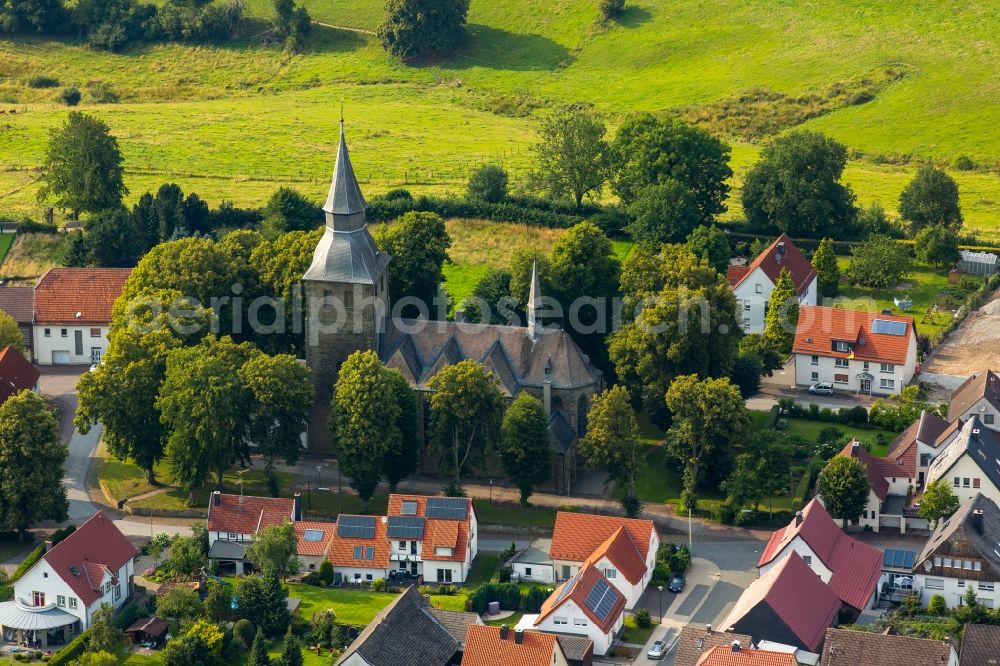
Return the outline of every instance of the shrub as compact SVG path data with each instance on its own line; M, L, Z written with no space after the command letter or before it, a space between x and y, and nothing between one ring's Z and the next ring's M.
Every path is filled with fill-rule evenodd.
M95 81L87 84L87 90L93 102L99 104L111 104L118 103L120 100L118 93L106 82L100 81Z
M508 192L508 174L502 167L495 165L485 165L473 171L468 183L467 192L469 200L478 200L492 203L496 203L506 199Z
M930 598L927 610L929 614L936 615L944 615L946 612L946 605L944 597L941 595L935 594Z
M388 201L413 201L413 196L408 190L401 188L396 188L388 191L383 195L383 198Z
M650 614L648 610L644 608L637 611L634 615L634 620L636 627L643 629L651 628L652 622Z
M78 88L74 86L69 86L62 90L59 95L59 100L68 106L74 106L78 105L81 99L81 94Z
M623 12L625 5L625 0L599 0L599 8L605 20L609 20L617 17Z
M955 169L962 171L968 171L973 170L978 166L973 159L966 155L959 155L954 162Z
M80 634L64 647L54 654L48 663L53 666L68 666L76 662L85 650L89 639L89 630Z
M332 584L335 578L335 574L333 564L328 560L325 559L320 565L318 574L323 583L327 585Z
M470 601L475 611L481 614L485 613L490 602L495 601L499 602L502 610L518 610L521 602L521 593L518 585L511 583L489 583L481 586L474 591L470 597Z
M313 571L303 576L301 583L308 585L319 587L325 587L326 583L323 578L321 573Z
M248 648L252 643L256 633L256 629L250 621L244 618L242 618L235 623L233 627L233 634L241 640Z
M29 78L27 83L30 88L40 89L45 88L53 88L59 85L58 79L50 76L42 75L36 75Z
M528 613L536 613L540 611L541 607L548 595L545 589L536 586L532 586L522 593L521 598L521 611Z
M371 587L372 591L377 592L384 592L386 589L386 580L383 578L377 578L371 583Z
M691 557L690 552L685 544L678 545L678 547L676 552L668 559L668 566L672 572L684 572L689 568Z

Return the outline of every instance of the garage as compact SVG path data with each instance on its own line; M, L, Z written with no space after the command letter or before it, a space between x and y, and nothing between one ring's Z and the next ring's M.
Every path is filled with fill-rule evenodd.
M70 364L70 355L68 350L52 350L52 363L55 365L66 364Z

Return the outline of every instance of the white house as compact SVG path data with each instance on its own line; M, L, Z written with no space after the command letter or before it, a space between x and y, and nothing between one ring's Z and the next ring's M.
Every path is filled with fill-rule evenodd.
M914 589L919 594L922 605L926 606L933 595L942 595L948 608L960 606L963 595L970 589L975 590L979 602L988 608L995 608L997 601L996 587L1000 578L1000 510L995 501L982 494L977 494L970 500L966 501L956 513L938 525L915 562L913 570Z
M553 563L549 555L551 540L535 540L528 547L518 553L510 562L513 571L519 581L549 583L555 582L555 576Z
M386 536L389 540L389 569L406 571L412 576L421 576L428 582L463 584L478 553L478 522L472 500L464 498L432 497L394 494L389 497Z
M126 603L132 593L133 559L139 553L104 513L98 512L75 531L50 549L14 585L14 599L0 604L0 630L8 641L15 636L45 648L51 642L68 641L72 635L87 629L95 612L105 603L117 608Z
M811 264L786 234L782 234L766 249L746 266L728 266L727 278L735 294L737 303L737 317L745 333L762 333L768 303L782 269L788 270L795 285L800 305L814 305L818 304L817 275Z
M912 379L915 373L917 347L915 326L912 318L853 310L815 306L804 306L800 308L793 350L796 385L807 386L819 382L830 382L835 390L884 395L898 394Z
M246 559L245 548L261 530L267 527L301 520L301 499L297 493L292 499L225 494L216 490L212 495L208 506L207 526L209 538L209 559L217 561L222 568L234 569L236 574L244 574L249 564Z
M100 362L107 347L113 304L120 294L132 269L104 268L52 268L39 278L34 291L33 335L35 360L40 365L88 365Z
M982 424L991 429L1000 429L1000 377L990 369L970 377L952 393L949 408L949 418L967 420L976 415Z
M587 565L575 575L558 586L544 603L538 614L524 615L516 626L516 630L535 630L558 634L573 634L586 637L593 641L595 655L602 656L608 652L616 635L623 627L626 598L594 565Z
M973 416L962 427L958 434L931 463L928 470L928 484L944 479L962 502L968 501L980 493L995 501L1000 501L1000 448L1000 433L983 426L977 416Z
M390 574L389 553L391 546L386 534L388 519L384 516L370 516L342 514L338 516L335 534L329 547L327 557L334 567L335 581L353 584L368 584L379 579L388 579Z

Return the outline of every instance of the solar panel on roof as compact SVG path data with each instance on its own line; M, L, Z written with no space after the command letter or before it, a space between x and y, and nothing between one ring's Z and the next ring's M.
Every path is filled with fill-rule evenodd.
M605 621L610 613L616 602L618 593L604 578L598 579L585 600L587 606L601 621Z
M353 538L374 538L375 532L375 517L369 516L339 516L337 524L337 534L340 537Z
M888 568L912 569L916 558L916 551L893 549L885 549L883 560L883 567Z
M569 594L571 593L579 579L579 577L575 577L566 582L566 583L560 591L555 601L557 603L559 602Z
M322 541L324 534L324 530L314 529L306 529L304 532L304 540L308 542L315 542Z
M425 513L426 517L437 519L462 520L466 519L468 508L468 500L461 498L439 497L428 498Z
M387 535L389 538L408 539L422 539L424 531L424 520L422 517L410 516L389 516L387 526Z
M907 326L905 322L878 319L874 319L872 325L872 332L878 334L884 334L896 336L902 336L906 334Z
M418 504L416 501L410 500L403 500L401 504L400 514L406 516L415 516L417 512Z

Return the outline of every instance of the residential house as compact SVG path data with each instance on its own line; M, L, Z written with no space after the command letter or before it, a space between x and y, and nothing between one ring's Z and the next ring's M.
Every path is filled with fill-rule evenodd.
M116 609L124 605L131 596L134 571L133 561L138 552L104 512L98 512L63 540L51 548L15 583L13 600L0 603L0 632L5 638L17 635L22 640L28 640L44 648L53 643L67 642L71 636L89 628L94 613L105 603Z
M729 648L734 641L739 641L742 647L749 647L753 645L751 637L745 634L739 634L714 630L710 624L704 630L693 626L687 626L681 629L674 652L674 666L696 666L702 657L716 647L722 647Z
M563 634L556 634L556 638L569 666L592 666L594 650L593 642L588 637Z
M209 559L217 561L222 569L241 575L249 570L250 563L246 558L246 547L263 528L301 520L301 499L297 493L293 499L225 494L215 490L211 497L208 509L207 526L209 538Z
M926 606L933 595L942 595L949 609L959 606L966 591L974 589L982 605L991 608L996 606L996 588L1000 574L1000 510L995 501L982 494L977 494L972 500L966 501L956 513L938 525L916 560L913 568L914 588L919 595L922 604Z
M336 529L336 523L307 521L298 520L292 523L297 539L297 556L304 570L312 571L318 570L321 564L327 557Z
M482 625L476 625L468 627L468 636L461 662L462 666L570 666L555 635L535 631L511 630L506 624L499 627Z
M568 580L589 564L593 564L626 597L626 608L630 609L635 606L649 582L655 567L660 538L652 520L626 518L569 512L557 512L550 550L556 580Z
M587 565L572 578L558 586L543 604L539 613L523 615L515 629L526 630L536 630L559 634L564 633L587 637L593 642L595 655L604 656L610 649L615 637L623 627L626 598L594 565Z
M765 640L790 646L813 653L819 653L827 629L836 622L842 603L827 584L819 578L798 552L792 552L784 557L745 590L723 624L731 631L750 635L755 643Z
M979 416L972 416L961 428L957 435L929 465L927 479L929 484L943 479L963 503L981 493L996 501L1000 501L1000 466L997 462L1000 458L1000 432L982 426Z
M403 663L409 666L456 666L462 662L463 645L470 626L480 625L481 621L476 614L434 609L414 586L410 586L376 615L338 659L336 666L398 666Z
M0 353L0 405L11 396L24 390L37 391L37 386L40 375L39 371L28 361L20 351L11 346L7 346Z
M729 646L715 646L703 654L697 663L697 666L798 666L793 653L756 649L751 646L743 646L740 641L736 640Z
M865 664L897 664L901 666L956 666L960 663L964 666L968 666L964 658L960 661L951 642L895 635L838 629L831 628L827 630L821 662L821 666L857 666Z
M915 327L913 318L855 310L814 306L802 306L799 311L799 318L792 350L795 364L795 381L797 385L807 386L820 382L829 382L838 390L869 394L891 395L899 393L912 379L915 373L917 348Z
M33 319L34 287L21 287L0 285L0 310L6 313L17 323L25 342L25 347L30 359L34 357Z
M745 333L762 333L768 304L782 268L790 273L800 305L814 305L818 304L817 275L810 263L787 235L783 233L769 246L746 266L728 266L727 278L735 294L737 303L737 317Z
M119 297L132 269L104 268L52 268L39 279L34 289L33 335L35 361L41 365L87 365L99 363L108 345L107 337L115 300Z
M884 460L896 466L893 473L886 477L894 487L900 478L907 478L907 486L914 486L914 492L919 492L925 485L927 472L931 463L957 435L965 421L959 418L954 418L949 421L932 412L923 410L917 420L891 442ZM897 494L903 489L898 487L890 492Z
M339 514L336 525L336 532L328 550L328 559L333 564L336 583L369 584L375 580L388 578L390 571L390 556L391 544L387 536L388 517Z
M519 581L549 583L555 582L555 575L553 563L550 556L551 540L545 539L539 539L534 541L516 555L510 562L513 571Z
M422 576L424 580L440 583L464 583L478 551L478 521L472 500L464 498L434 497L394 494L389 497L386 536L391 542L389 552L389 569L406 570L411 576Z
M949 417L967 420L976 415L982 424L991 429L1000 429L1000 377L990 369L975 375L971 376L951 394L949 409Z
M964 630L959 662L963 666L996 666L1000 661L1000 626L993 625L967 624Z
M877 591L883 557L883 553L843 532L817 498L813 498L793 519L786 527L773 532L759 559L758 569L762 579L795 553L806 564L844 605L856 613L873 608L877 599Z

